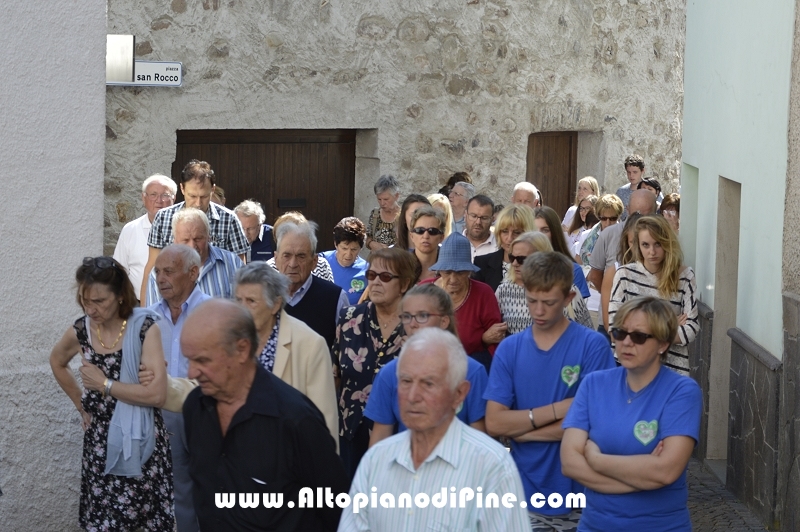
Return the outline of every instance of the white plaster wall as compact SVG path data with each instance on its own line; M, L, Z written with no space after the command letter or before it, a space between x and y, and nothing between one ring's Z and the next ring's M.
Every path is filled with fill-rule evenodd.
M699 172L695 271L702 300L712 307L714 301L718 176L740 182L742 202L740 232L737 326L777 357L782 358L781 261L788 148L787 141L790 77L794 24L795 0L777 0L768 2L708 0L687 0L684 90L683 161L697 168Z
M394 174L403 181L403 193L436 191L453 171L469 170L479 189L507 204L513 184L524 179L528 134L544 131L583 131L599 135L597 160L581 162L584 167L605 172L606 189L613 190L625 182L622 160L633 151L645 156L649 172L659 177L667 190L676 190L679 172L684 20L684 0L547 0L532 2L505 0L310 1L274 0L251 2L213 0L113 1L109 6L109 31L137 35L137 59L182 61L185 67L183 88L112 88L107 94L106 249L112 249L122 225L142 212L136 193L143 178L154 172L168 173L175 156L176 129L225 128L337 128L378 130L377 156L357 165L366 175L356 183L356 214L364 216L373 205L372 184L380 174Z
M0 484L4 493L0 500L0 531L65 531L77 529L80 456L82 433L74 407L55 382L48 364L49 351L80 312L74 300L74 271L84 256L101 253L102 245L105 61L106 14L104 1L58 2L30 0L4 4L0 23L0 40L3 50L3 74L0 78L0 152L3 161L0 176L7 197L0 215L0 233L2 237L0 300L2 307L0 326Z

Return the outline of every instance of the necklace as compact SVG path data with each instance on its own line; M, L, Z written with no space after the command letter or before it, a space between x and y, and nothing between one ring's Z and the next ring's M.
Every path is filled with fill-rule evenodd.
M630 404L634 400L641 396L647 388L646 386L637 392L633 392L630 388L626 380L625 389L627 399L627 403Z
M107 346L103 343L101 334L100 329L100 325L98 324L96 329L97 335L98 340L104 349L113 349L117 344L123 335L128 320L124 320L121 327L119 334L116 339L111 346Z

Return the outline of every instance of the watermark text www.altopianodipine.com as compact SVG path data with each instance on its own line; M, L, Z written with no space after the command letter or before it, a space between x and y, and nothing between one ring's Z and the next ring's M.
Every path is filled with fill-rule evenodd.
M533 494L528 501L512 493L484 493L480 486L474 489L467 487L458 490L454 487L444 488L432 495L422 492L414 494L404 493L397 495L390 493L377 493L377 488L373 487L370 493L357 493L352 497L347 493L334 494L329 488L302 488L299 492L298 501L284 501L283 493L215 493L215 503L218 508L256 508L262 505L266 508L283 508L285 503L287 508L332 508L336 506L342 509L352 507L352 511L356 513L365 508L426 508L430 506L437 508L465 508L472 506L479 508L512 508L516 505L533 510L540 509L546 506L552 509L581 509L585 507L586 501L584 493L569 493L564 496L558 493L552 493L547 496L540 493Z

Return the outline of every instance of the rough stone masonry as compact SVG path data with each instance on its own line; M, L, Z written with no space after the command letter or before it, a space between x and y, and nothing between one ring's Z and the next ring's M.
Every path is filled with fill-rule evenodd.
M594 174L609 192L625 182L621 161L632 151L645 156L649 174L657 177L669 193L678 187L680 154L685 4L682 0L412 0L393 2L359 0L265 1L207 0L200 2L147 0L136 2L115 0L108 3L108 33L135 33L137 59L179 61L184 64L184 85L180 89L111 87L107 89L105 251L111 251L122 225L142 213L139 196L141 181L152 172L170 173L178 129L356 129L377 132L377 149L357 165L355 214L364 216L373 205L372 183L382 172L397 175L403 182L403 192L434 192L453 171L471 172L478 188L507 203L513 184L525 178L527 138L532 132L579 131L578 175Z

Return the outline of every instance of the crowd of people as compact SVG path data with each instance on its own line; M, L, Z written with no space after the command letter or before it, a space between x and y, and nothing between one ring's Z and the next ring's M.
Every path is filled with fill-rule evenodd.
M381 176L373 187L378 206L363 221L351 215L322 232L300 212L286 212L269 225L261 203L249 198L230 210L208 162L192 160L183 169L179 186L186 201L174 203L178 185L166 175L152 175L141 185L145 214L123 227L113 257L87 257L76 271L77 301L83 312L51 352L54 377L78 410L84 432L79 522L85 530L343 530L479 529L548 531L633 529L690 530L685 470L699 433L701 394L689 373L688 347L699 331L694 273L685 263L678 239L680 196L663 192L637 154L623 161L629 183L610 195L589 175L577 182L574 204L562 215L546 205L534 183L517 183L506 207L458 171L437 194L400 196L401 183L393 176ZM496 508L497 494L518 496L514 505ZM437 497L453 501L464 495L467 505L428 504ZM564 504L576 494L585 497L585 508ZM80 385L69 364L80 353ZM282 496L280 507L267 501L268 494ZM298 504L311 493L314 504Z

